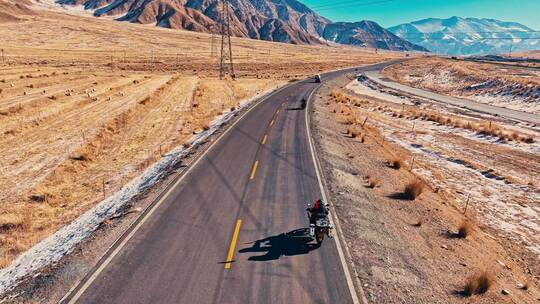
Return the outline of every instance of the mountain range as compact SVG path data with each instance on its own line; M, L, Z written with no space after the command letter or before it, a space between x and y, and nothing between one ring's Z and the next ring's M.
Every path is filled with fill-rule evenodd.
M514 22L507 22L491 19L463 18L455 16L447 19L430 18L403 24L389 28L388 30L412 43L425 47L433 52L452 55L482 55L534 50L540 49L540 36L540 32L518 23Z
M336 43L371 47L399 51L408 51L412 50L425 51L425 48L413 44L398 37L373 21L347 22L333 22L319 15L301 2L294 0L231 0L229 6L231 18L231 31L234 36L297 44L315 44ZM219 1L213 0L56 0L57 5L68 6L82 6L85 10L89 10L96 16L113 16L116 20L155 25L168 28L189 30L201 32L219 32L220 16Z

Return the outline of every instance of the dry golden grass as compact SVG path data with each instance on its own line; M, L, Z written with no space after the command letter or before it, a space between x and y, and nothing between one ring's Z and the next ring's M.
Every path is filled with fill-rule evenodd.
M380 180L376 178L372 177L369 177L367 178L366 187L372 189L376 187L380 184Z
M365 141L365 135L362 133L359 139L359 142L364 143Z
M473 227L471 223L469 221L465 220L460 224L460 225L458 228L457 233L456 235L461 238L466 238L471 235L471 234L473 231Z
M102 181L107 182L105 195L109 195L160 158L161 154L183 144L191 137L192 131L208 128L211 121L225 109L233 108L242 100L275 86L280 82L273 79L240 79L234 82L221 81L210 78L183 77L172 75L147 75L135 74L125 77L113 72L91 71L78 71L73 79L60 73L47 79L31 78L40 86L37 93L24 96L27 106L11 105L11 101L22 98L20 93L28 82L17 83L0 98L0 109L9 115L1 116L0 130L5 136L0 137L0 155L2 169L0 173L0 196L9 198L0 203L0 212L4 217L2 227L2 241L0 255L9 261L103 199ZM40 93L44 91L58 90L57 100L52 100ZM20 225L16 220L20 214L27 214L29 225ZM88 94L100 98L96 101L88 102ZM13 70L22 71L35 68L21 67ZM195 108L189 106L194 99L199 106ZM199 92L197 97L191 96L196 87ZM36 166L34 157L38 159L41 166ZM62 94L71 90L75 88L73 94ZM28 124L26 119L37 123ZM15 216L9 221L8 216Z
M414 200L421 195L424 189L424 184L421 180L417 179L414 179L405 185L402 195L404 199L413 200Z
M529 290L530 285L529 281L524 281L526 282L519 285L518 286L519 289L524 290Z
M494 275L490 272L485 270L475 274L469 278L465 284L463 291L463 294L467 296L478 295L486 293L491 287L494 283Z
M361 131L359 131L355 128L348 128L347 133L348 134L349 134L351 138L355 139L359 137L362 139L363 135Z
M0 233L3 233L9 230L10 230L23 227L25 223L24 217L18 214L4 214L0 215Z
M395 156L394 157L387 161L388 167L389 167L393 169L399 169L403 167L403 162L399 157Z
M211 53L212 43L212 34L167 29L125 22L120 22L99 18L75 16L52 12L39 12L39 16L24 21L24 28L17 22L0 23L0 34L3 38L2 45L9 64L28 63L55 66L78 66L94 68L105 68L111 70L164 71L181 72L185 75L198 75L217 76L219 69L219 57ZM371 50L347 46L315 46L278 43L232 37L232 47L236 64L235 69L238 77L247 77L259 79L278 78L292 81L327 70L355 66L367 62L374 63L382 59L402 57L403 54L383 51L376 54Z
M467 119L462 117L458 117L450 115L445 115L438 112L410 108L402 114L402 112L395 108L375 108L379 111L391 111L391 116L399 118L405 117L414 119L419 118L423 120L434 122L443 125L450 126L456 128L466 129L475 132L481 136L488 136L497 137L502 140L521 142L530 144L534 142L534 137L529 134L523 134L517 131L510 131L493 122L474 119Z

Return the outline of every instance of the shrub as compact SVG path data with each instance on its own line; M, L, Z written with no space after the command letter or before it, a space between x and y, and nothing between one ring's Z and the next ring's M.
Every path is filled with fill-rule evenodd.
M403 193L403 198L411 200L415 200L423 192L424 186L423 182L417 179L414 180L409 182L405 187Z
M379 183L378 179L373 178L369 177L368 176L367 181L366 187L372 189L376 187Z
M534 138L531 136L528 136L521 138L522 141L526 143L531 144L534 142Z
M387 161L388 167L395 169L399 169L403 166L403 162L397 157L393 157L393 158Z
M489 272L484 270L470 277L467 281L464 287L463 293L467 296L471 296L475 294L482 294L486 293L493 284L494 280L493 274Z
M138 103L144 105L145 105L150 101L150 97L148 96L146 97L142 100Z
M529 283L527 280L526 282L520 285L519 288L526 291L529 289Z
M71 157L72 160L81 161L88 161L89 159L89 157L85 154L78 154Z
M466 220L464 220L459 227L457 232L457 236L461 238L465 238L471 234L473 229L472 225Z

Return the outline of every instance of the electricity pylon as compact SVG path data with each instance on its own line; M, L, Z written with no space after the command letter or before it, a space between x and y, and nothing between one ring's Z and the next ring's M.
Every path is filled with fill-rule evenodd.
M227 72L234 81L235 77L232 50L231 40L230 19L230 15L228 3L228 0L220 0L221 4L221 41L220 73L220 79L224 79L223 78Z

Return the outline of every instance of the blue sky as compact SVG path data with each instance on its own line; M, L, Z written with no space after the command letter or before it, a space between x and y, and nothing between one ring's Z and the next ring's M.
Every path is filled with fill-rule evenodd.
M299 0L305 4L311 7L321 15L334 21L357 21L365 19L375 21L385 27L389 27L403 23L431 17L438 18L447 18L453 16L468 17L491 18L506 21L513 21L521 23L536 30L540 30L540 0Z

